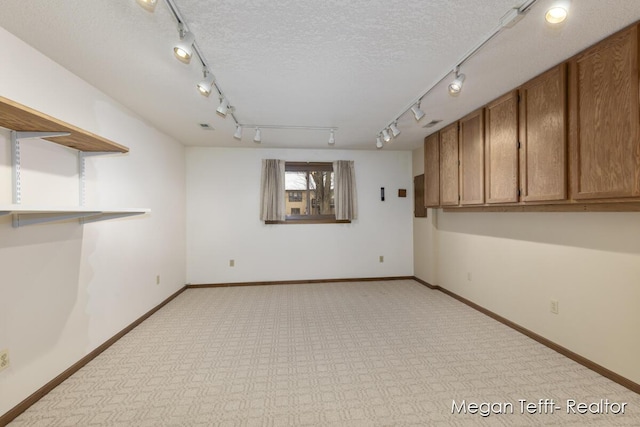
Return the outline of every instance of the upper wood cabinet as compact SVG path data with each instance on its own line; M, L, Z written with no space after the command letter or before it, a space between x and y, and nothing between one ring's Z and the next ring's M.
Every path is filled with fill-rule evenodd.
M440 202L442 206L451 206L459 204L459 168L458 121L440 130Z
M635 25L608 38L573 58L569 63L570 123L571 196L574 200L640 197L640 133L638 55L638 26Z
M521 200L525 202L565 200L567 196L567 137L566 64L561 64L523 85L520 89L520 178Z
M460 120L459 144L460 150L460 204L465 205L484 204L484 109L479 109Z
M425 174L424 197L424 201L425 207L436 207L440 206L440 166L439 133L435 133L425 138L424 143L424 164Z
M512 91L487 105L485 112L485 161L486 203L511 203L518 202L518 112L517 91Z

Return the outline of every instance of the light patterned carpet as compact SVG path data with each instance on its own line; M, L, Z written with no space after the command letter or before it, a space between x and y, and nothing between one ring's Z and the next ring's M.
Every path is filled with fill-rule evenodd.
M410 280L396 281L242 287L187 290L29 409L10 425L20 426L359 426L596 425L640 426L640 396L587 369L449 297ZM625 415L566 414L568 398L580 402L626 402ZM488 415L452 413L452 403L510 402L514 413ZM520 398L535 403L541 414L520 414ZM561 408L550 413L550 406L537 406L540 399L551 399Z

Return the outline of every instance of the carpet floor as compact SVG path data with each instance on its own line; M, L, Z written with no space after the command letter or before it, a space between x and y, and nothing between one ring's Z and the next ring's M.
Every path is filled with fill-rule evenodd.
M394 281L188 289L15 419L10 426L437 426L619 425L640 426L640 396L607 379L440 292L429 289L412 280Z

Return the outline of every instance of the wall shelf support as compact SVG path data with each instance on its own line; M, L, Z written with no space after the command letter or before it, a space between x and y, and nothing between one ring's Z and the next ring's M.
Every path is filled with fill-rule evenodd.
M69 136L70 132L52 132L16 131L12 130L10 133L12 156L12 181L13 179L12 203L17 204L21 204L21 165L20 144L20 140L25 139L44 138L48 138L65 136Z

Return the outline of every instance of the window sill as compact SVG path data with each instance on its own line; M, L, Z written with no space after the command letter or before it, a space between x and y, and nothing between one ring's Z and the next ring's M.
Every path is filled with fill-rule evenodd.
M274 224L347 224L351 223L351 220L322 219L288 219L284 221L264 221L264 223L269 225Z

